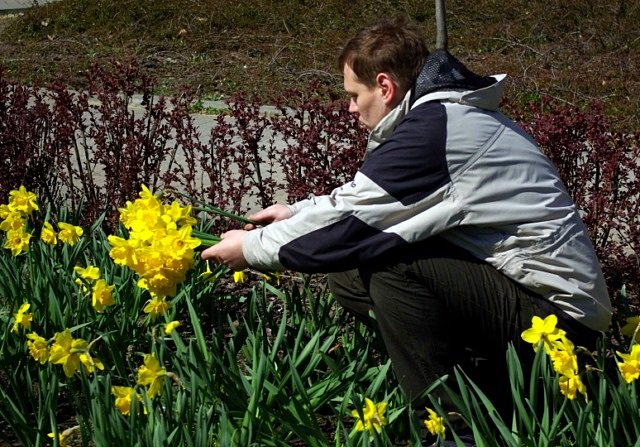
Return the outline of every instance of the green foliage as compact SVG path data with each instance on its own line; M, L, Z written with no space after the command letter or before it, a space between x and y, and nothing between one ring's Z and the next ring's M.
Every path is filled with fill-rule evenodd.
M360 326L346 323L319 277L282 278L282 285L271 284L261 279L253 279L251 288L230 294L217 291L229 287L227 270L215 270L206 276L207 265L199 259L173 299L168 313L154 321L141 312L150 294L136 285L137 279L128 268L114 264L109 255L110 246L98 221L72 246L65 244L51 246L33 239L28 252L14 256L4 248L0 253L0 302L1 310L0 377L0 415L24 446L44 445L48 433L57 432L82 445L198 446L213 445L288 445L292 442L311 446L342 445L352 420L350 413L361 395L392 401L399 418L404 404L390 373L390 363L372 350L371 341ZM60 365L37 363L27 349L25 334L34 332L48 339L70 327L73 337L91 341L91 357L101 360L105 367L90 374L84 368L67 378ZM92 307L90 293L74 272L74 266L96 265L109 284L115 285L116 304L99 313ZM138 370L146 353L154 353L168 373L163 383L161 396L150 398L143 386L136 384ZM132 386L141 395L144 411L133 403L129 417L118 412L111 386ZM17 309L28 301L32 318L29 329L19 325L17 332L12 332ZM166 322L179 319L181 326L169 335L165 333Z
M250 286L229 284L227 268L211 270L199 258L179 288L166 314L155 320L141 313L150 293L137 286L138 279L127 267L113 263L108 240L99 220L86 230L77 244L48 245L34 238L28 251L14 256L4 248L0 253L0 418L12 429L13 437L26 447L48 444L50 433L63 435L70 445L219 446L318 446L419 445L425 429L392 377L389 359L375 348L377 339L361 325L345 319L333 300L322 276L284 276L265 279L260 272L252 272ZM614 348L604 341L596 353L588 353L579 374L587 389L570 400L561 391L559 379L543 349L539 349L530 372L523 370L513 348L507 352L513 408L511 419L500 413L479 387L460 370L431 384L426 395L443 386L451 397L455 412L447 414L437 400L430 403L447 422L446 439L459 443L460 419L472 430L477 446L532 446L640 445L640 405L636 381L626 382L619 373L613 351L627 352L626 346ZM101 360L105 368L89 372L84 365L69 378L60 365L45 361L39 364L28 348L26 335L34 333L50 339L69 327L73 336L90 342L88 350L95 361ZM96 265L107 283L115 285L116 303L97 313L91 302L90 284L79 279L74 267ZM355 431L354 411L362 419L365 398L387 403L386 423L380 431ZM140 381L140 367L146 354L152 353L166 371L161 379L161 393L153 397ZM131 386L139 396L125 410L116 404L113 386ZM15 322L19 307L29 302L30 327ZM182 324L169 334L166 323L177 320Z
M455 386L444 385L456 406L462 419L472 428L477 446L541 447L546 446L584 446L589 445L608 446L621 445L638 446L639 418L637 382L625 383L617 372L609 343L603 340L596 353L589 353L590 362L580 375L586 386L586 396L579 394L573 399L566 398L560 390L558 379L544 350L540 349L537 353L531 371L523 371L516 353L511 346L506 354L509 367L513 410L512 418L506 418L498 413L492 403L464 372L459 370L455 372ZM440 412L444 411L436 404Z

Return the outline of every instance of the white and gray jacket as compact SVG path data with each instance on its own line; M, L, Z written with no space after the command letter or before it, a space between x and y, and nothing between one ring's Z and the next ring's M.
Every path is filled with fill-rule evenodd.
M352 181L325 195L292 204L293 217L249 232L243 244L243 253L250 266L267 271L289 269L304 272L344 271L385 257L388 252L437 235L465 249L478 258L487 262L514 280L552 302L585 325L595 330L605 331L610 323L611 306L605 282L587 231L571 198L565 189L554 166L524 131L497 110L505 76L494 76L490 86L474 90L436 90L414 99L414 90L371 132L364 162Z

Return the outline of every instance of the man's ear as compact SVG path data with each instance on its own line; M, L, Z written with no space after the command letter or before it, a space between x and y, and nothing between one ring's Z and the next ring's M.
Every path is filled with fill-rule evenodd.
M379 90L383 100L387 105L391 105L395 103L397 98L396 97L398 93L398 87L394 80L386 73L382 72L377 74L376 79L376 85Z

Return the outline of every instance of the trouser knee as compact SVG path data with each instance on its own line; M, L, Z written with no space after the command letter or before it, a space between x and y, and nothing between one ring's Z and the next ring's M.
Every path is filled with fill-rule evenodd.
M328 284L331 292L338 303L349 312L361 319L368 319L369 311L372 307L372 303L367 290L360 276L359 270L350 270L344 272L332 273L328 275Z

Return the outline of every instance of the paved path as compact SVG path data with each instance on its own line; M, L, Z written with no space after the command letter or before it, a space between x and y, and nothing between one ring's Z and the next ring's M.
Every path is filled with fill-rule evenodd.
M40 5L51 2L56 0L0 0L0 14L7 13L11 13L18 12L31 7L35 5Z
M213 114L191 113L194 125L199 133L202 143L208 144L212 129L216 124L217 117ZM274 133L271 128L266 128L259 143L261 148L272 145L278 150L283 150L286 144L279 133ZM203 108L216 111L222 111L229 108L224 101L210 100L206 100L201 102ZM251 213L261 209L257 202L257 198L247 195L242 202L242 207ZM134 113L143 112L145 107L141 105L142 99L142 95L133 95L129 101L130 108ZM260 107L260 112L269 115L279 114L281 113L276 107L267 105ZM276 193L274 199L283 203L287 201L287 194L285 190L281 190ZM99 184L104 181L104 173L98 168L94 173L95 178ZM175 154L177 163L182 163L185 159L185 155L181 148ZM284 175L277 169L273 179L277 182L285 182ZM204 188L208 186L208 180L201 178L197 183L197 187ZM266 162L262 167L265 173L270 167ZM171 140L167 142L167 146L171 146L174 142ZM233 163L230 168L234 170L238 168ZM99 104L97 100L94 101L90 100L90 103ZM167 95L166 100L171 99ZM228 120L234 120L230 116ZM172 107L168 103L167 107Z

